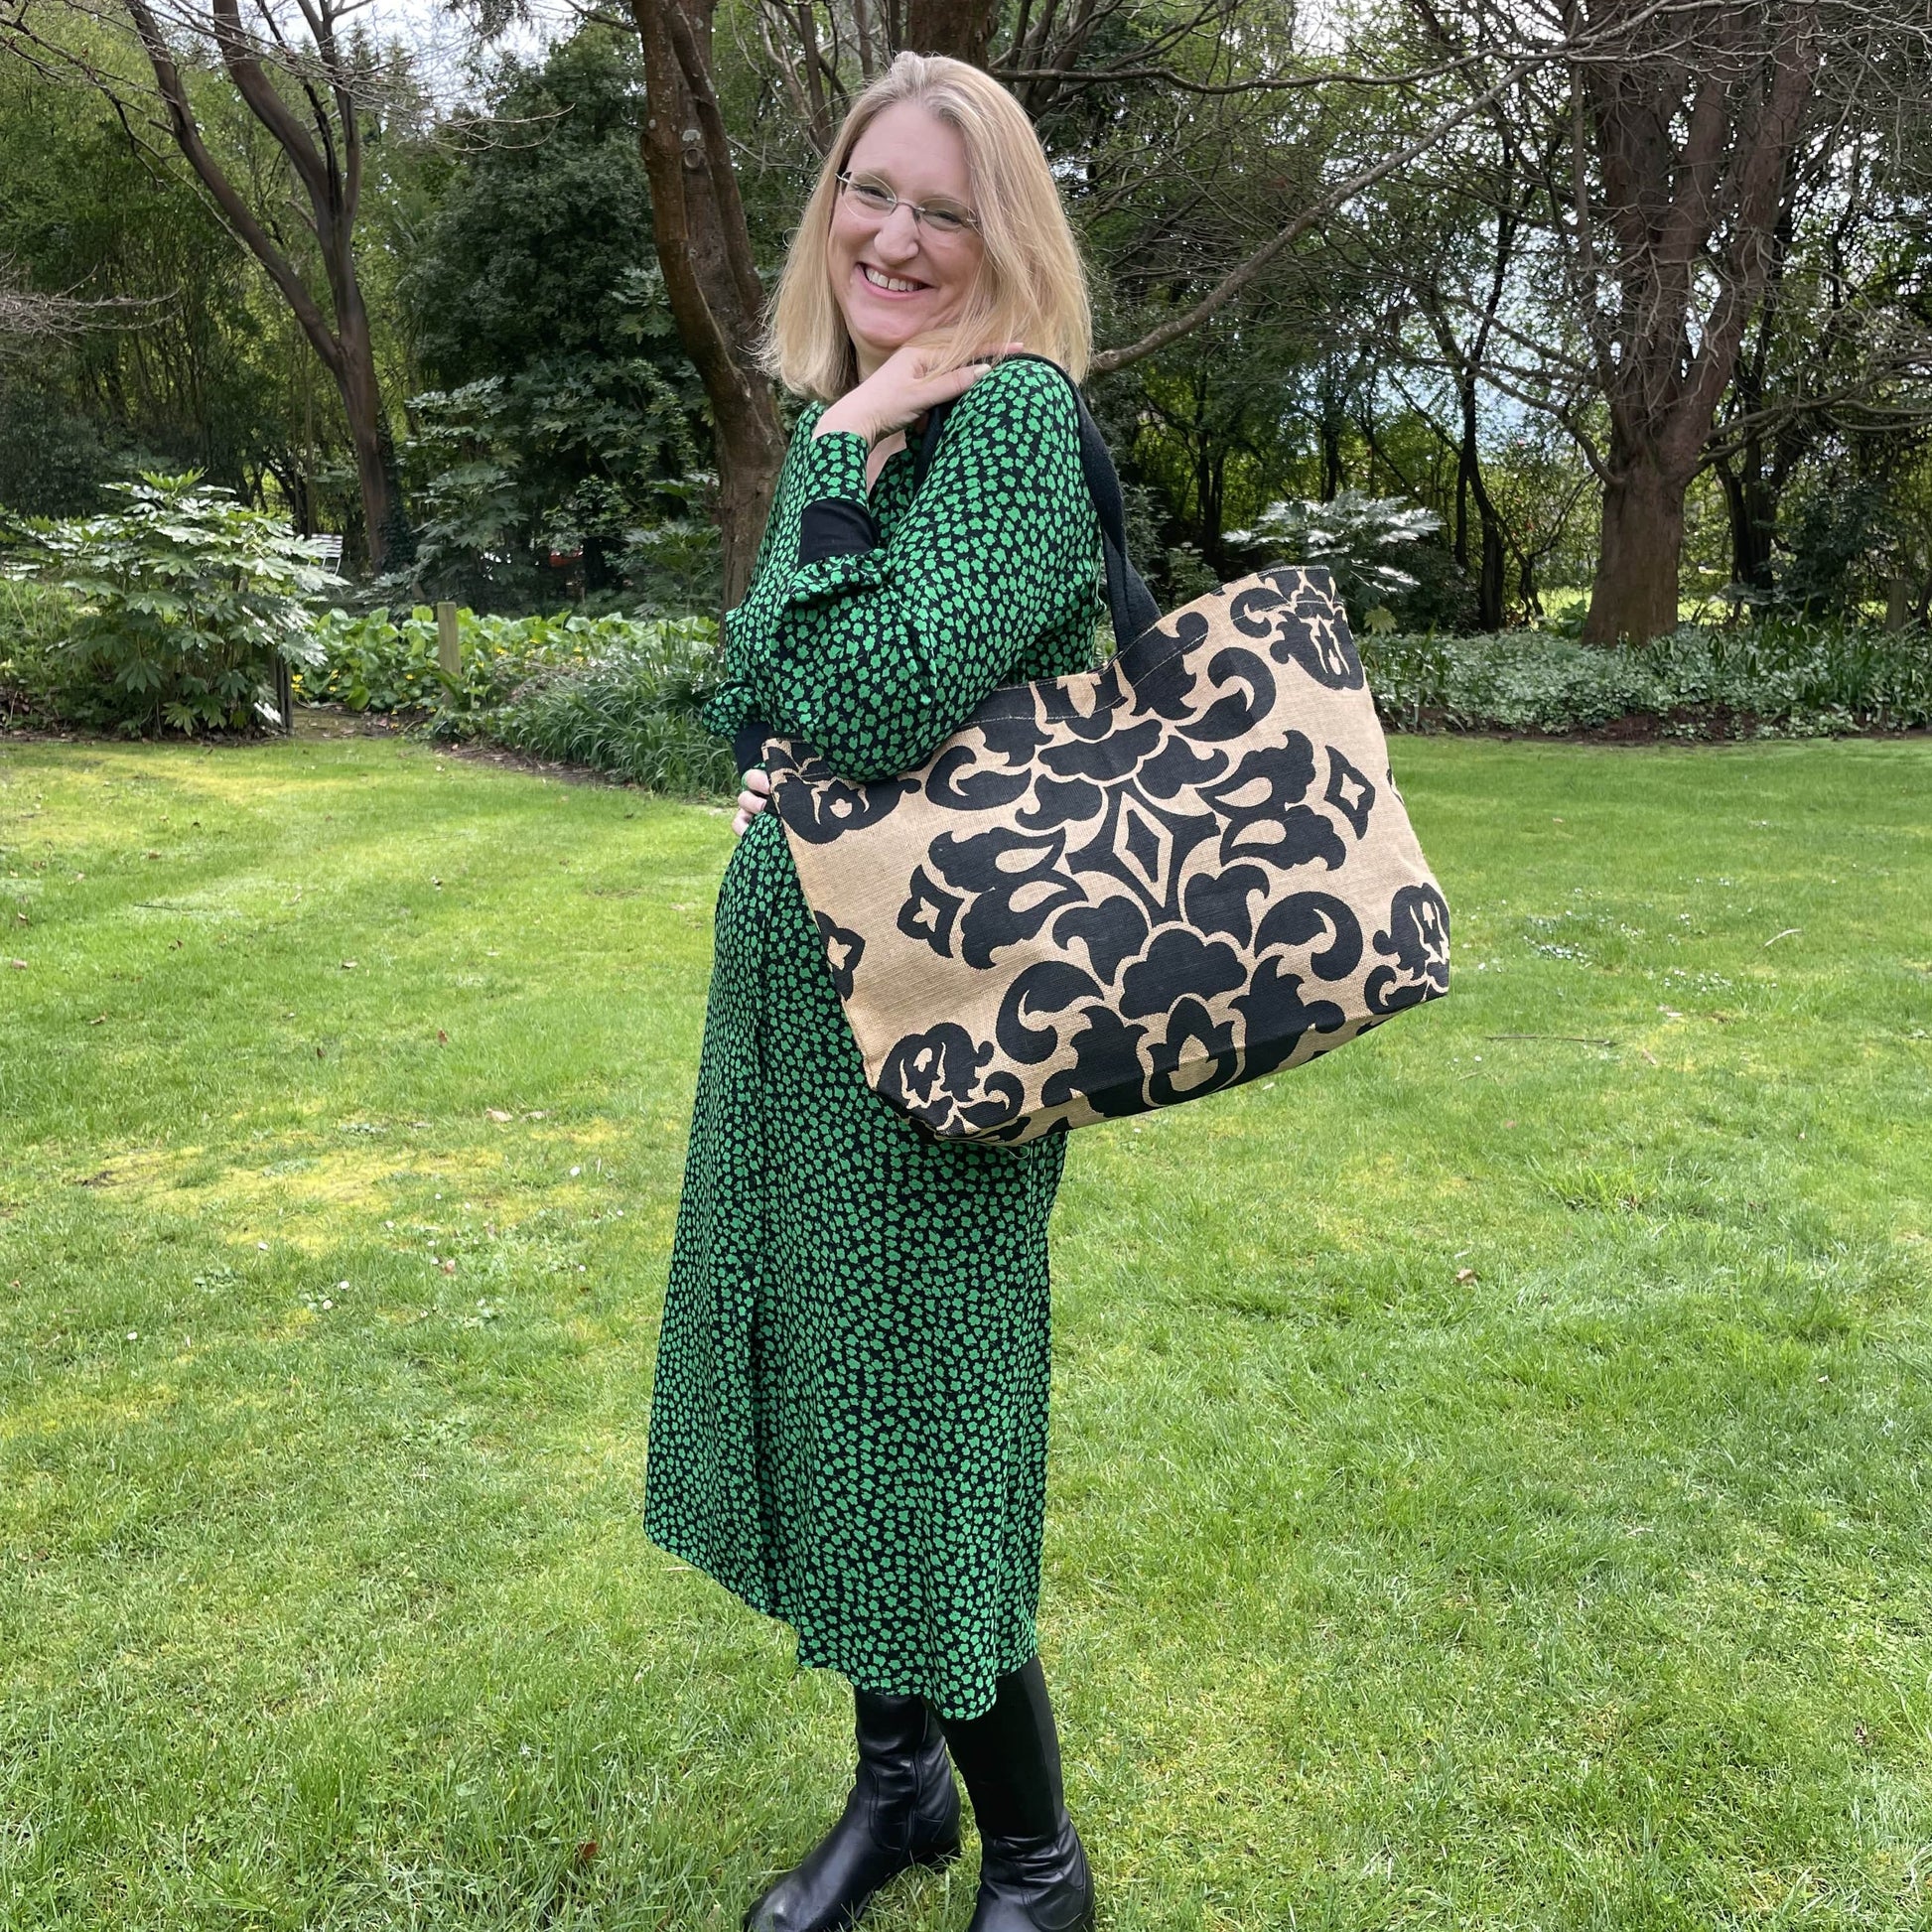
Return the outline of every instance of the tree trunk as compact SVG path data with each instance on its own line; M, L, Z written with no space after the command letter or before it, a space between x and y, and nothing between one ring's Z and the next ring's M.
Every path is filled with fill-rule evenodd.
M1318 430L1321 471L1318 501L1330 502L1339 494L1345 483L1341 447L1341 423L1324 411Z
M1537 584L1534 558L1529 551L1519 553L1518 593L1527 620L1534 620L1544 615Z
M1479 628L1489 632L1500 631L1504 627L1505 564L1505 547L1502 528L1493 515L1483 515L1481 522L1481 544L1480 567L1477 580Z
M907 0L899 49L953 58L982 69L986 67L996 8L989 0Z
M1688 479L1671 479L1638 455L1615 468L1603 495L1600 551L1583 635L1586 642L1613 645L1623 641L1642 641L1675 629L1678 620L1678 582Z
M1457 451L1457 482L1454 556L1458 567L1467 575L1469 566L1467 503L1472 497L1478 514L1480 552L1476 574L1478 629L1493 632L1503 628L1505 552L1503 524L1481 474L1477 436L1476 387L1472 380L1460 384L1461 431Z
M1778 495L1763 472L1760 452L1754 442L1746 446L1735 463L1723 461L1715 465L1723 487L1726 509L1732 560L1731 574L1733 585L1767 594L1774 588L1773 547Z
M640 146L651 195L654 240L670 309L682 344L702 381L713 417L719 482L717 511L723 550L723 607L728 610L744 598L784 452L784 437L771 388L755 361L763 298L711 74L711 11L709 0L630 0L646 66L646 119Z
M354 456L371 572L376 574L410 560L414 548L400 510L396 456L382 409L366 316L360 309L359 298L345 326L340 328L341 360L332 367L342 399Z
M334 320L205 141L191 94L159 18L145 0L122 0L149 62L174 140L219 209L229 229L264 268L338 387L354 453L371 568L378 571L411 548L401 504L397 467L381 403L370 331L353 249L361 174L360 120L350 69L336 42L337 9L326 2L307 14L324 79L301 89L314 120L304 123L258 59L259 38L244 27L237 0L213 0L214 39L223 70L252 117L275 142L308 200L310 220L323 256Z

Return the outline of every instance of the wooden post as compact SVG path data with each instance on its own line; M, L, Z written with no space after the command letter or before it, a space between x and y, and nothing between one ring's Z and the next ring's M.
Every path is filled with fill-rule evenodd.
M457 604L448 601L438 603L435 608L438 636L438 667L446 677L454 678L460 673L461 663Z

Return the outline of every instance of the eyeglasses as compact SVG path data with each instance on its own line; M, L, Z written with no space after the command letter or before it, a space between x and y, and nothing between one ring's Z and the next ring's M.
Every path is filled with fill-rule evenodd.
M979 231L979 218L975 213L954 204L941 202L923 206L900 200L889 186L873 177L840 173L835 179L863 211L882 221L902 204L912 215L916 226L924 223L936 236L955 237L968 230Z

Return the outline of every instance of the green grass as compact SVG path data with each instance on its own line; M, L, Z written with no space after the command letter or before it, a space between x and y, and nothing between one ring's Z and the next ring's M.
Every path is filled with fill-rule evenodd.
M1914 742L1647 751L1398 740L1397 769L1456 914L1455 996L1292 1076L1073 1140L1055 1227L1055 1394L1041 1644L1108 1928L1920 1926L1932 1919L1928 1286L1932 1283L1932 745ZM645 1543L639 1523L648 1379L702 1013L723 811L539 780L390 740L302 741L241 751L65 745L0 747L0 1924L36 1928L721 1928L831 1820L849 1771L843 1683L793 1669L789 1636ZM869 1922L889 1932L964 1926L973 1862L893 1890Z

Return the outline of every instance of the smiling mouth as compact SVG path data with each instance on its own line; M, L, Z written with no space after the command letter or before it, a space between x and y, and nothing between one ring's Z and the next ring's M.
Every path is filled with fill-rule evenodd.
M870 286L891 293L912 293L924 288L925 284L905 278L891 275L863 261L860 265L863 277Z

